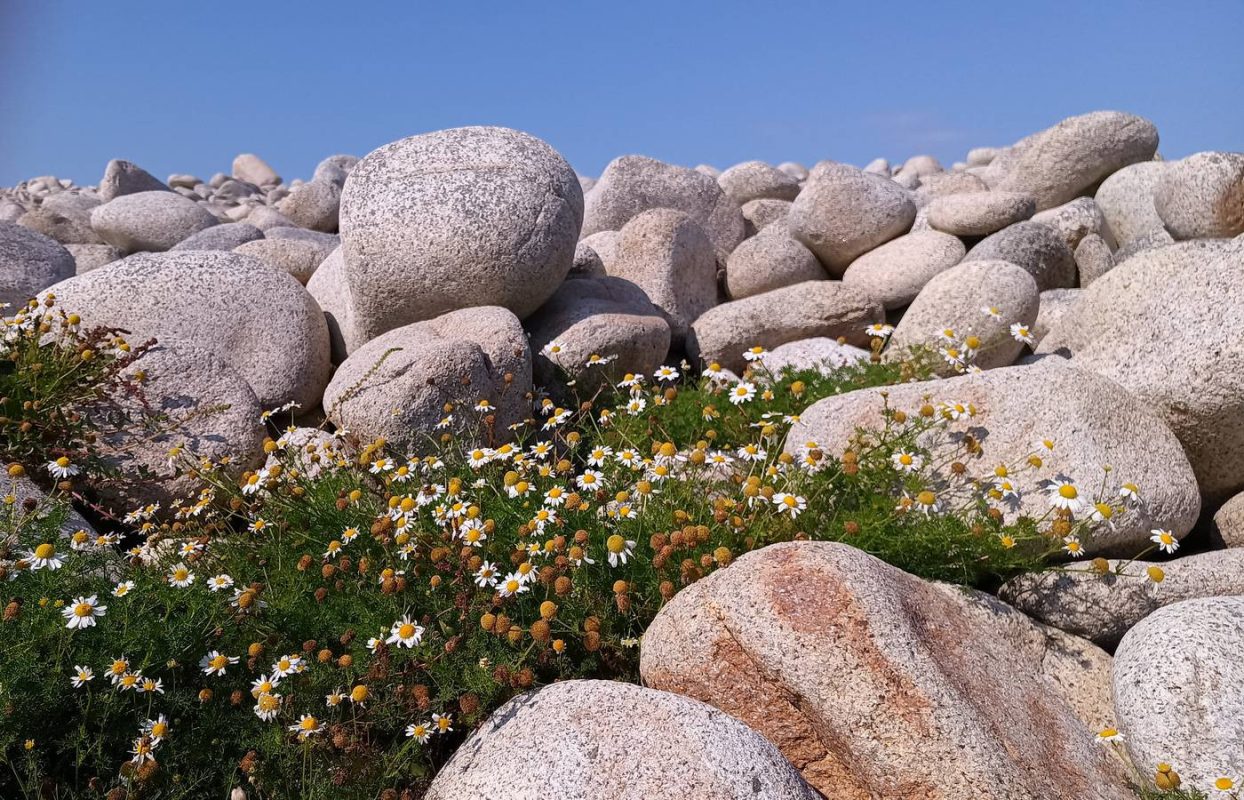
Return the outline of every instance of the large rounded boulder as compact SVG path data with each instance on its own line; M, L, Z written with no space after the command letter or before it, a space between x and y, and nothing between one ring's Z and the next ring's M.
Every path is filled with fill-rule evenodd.
M203 206L176 193L161 190L123 194L91 211L90 223L95 232L106 242L127 253L142 251L160 252L169 250L182 241L201 231L218 224L219 220Z
M714 178L699 171L669 164L642 156L630 155L617 158L608 164L597 183L587 195L582 235L587 236L601 231L620 230L633 218L650 209L665 208L683 212L698 224L711 239L719 258L723 259L743 240L745 233L744 219L738 204L729 198Z
M1041 627L987 595L925 582L844 543L790 542L757 550L681 591L659 612L643 638L640 667L645 684L705 701L738 718L772 741L826 799L909 798L924 800L1048 800L1053 797L1120 800L1133 797L1121 765L1094 742L1083 701L1105 692L1110 659L1094 646ZM1072 675L1084 685L1074 692L1064 682Z
M414 136L382 146L362 159L351 171L340 201L340 228L346 278L351 288L356 320L368 338L407 324L471 306L497 305L525 318L549 298L569 272L583 219L583 197L576 175L567 162L545 142L522 132L498 127L465 127Z
M1244 233L1244 153L1216 152L1201 152L1170 164L1160 180L1153 198L1155 210L1164 223L1166 230L1177 240L1201 238L1229 238Z
M1244 302L1244 239L1225 241L1210 240L1179 243L1144 251L1119 264L1089 285L1041 342L1036 352L1069 355L1076 367L1098 373L1122 385L1153 408L1179 437L1206 496L1222 499L1244 488Z
M1016 145L1009 157L1000 165L1006 174L993 188L1029 194L1036 198L1038 212L1067 202L1099 183L1104 178L1128 165L1152 159L1158 147L1158 131L1151 121L1138 116L1116 111L1098 111L1065 119L1050 128L1028 137Z
M115 327L128 331L133 342L154 338L163 345L185 344L213 352L247 380L262 406L270 407L294 401L309 409L317 405L330 371L328 332L324 317L314 299L293 277L248 257L220 251L181 251L173 253L135 255L57 284L49 289L62 307L80 314L85 324Z
M611 376L616 379L627 373L650 375L661 365L669 352L671 341L670 325L641 288L629 281L615 277L585 277L566 280L549 301L523 323L529 334L534 360L534 376L537 383L552 390L563 382L563 374L573 377L580 389L588 391ZM593 356L600 356L609 363L599 367L589 364Z
M1186 535L1197 519L1201 505L1195 477L1177 439L1150 407L1107 379L1051 360L1037 364L1004 368L953 378L856 391L823 399L805 410L787 436L786 451L793 453L810 441L835 454L845 452L858 430L881 430L885 405L915 415L925 403L974 405L977 413L924 433L920 443L934 452L933 462L963 460L966 476L992 487L997 466L1024 464L1030 455L1042 452L1041 467L1015 471L1009 476L1015 495L1005 498L1001 509L1010 519L1022 515L1041 520L1052 508L1046 481L1065 478L1078 487L1081 519L1089 514L1098 499L1118 508L1124 483L1138 485L1143 502L1115 512L1109 526L1101 523L1084 543L1088 552L1130 555L1147 546L1152 528L1170 529L1178 539ZM981 444L981 453L963 459L956 436L969 430ZM1040 442L1053 442L1053 452L1044 453Z
M555 797L578 800L646 800L681 797L699 800L813 800L818 796L770 742L731 716L693 699L619 682L572 679L514 698L495 712L456 752L427 790L426 800L511 800ZM540 757L533 758L532 743L538 743Z
M12 308L0 311L0 315L9 316L20 306L46 288L75 274L76 264L74 257L63 245L48 237L15 223L0 221L0 305L6 304Z
M853 260L876 247L909 231L916 216L916 207L908 192L887 178L864 172L848 165L822 161L812 170L804 187L791 206L787 220L795 237L813 252L833 277L840 277Z
M426 446L441 429L473 434L480 430L485 444L513 438L508 426L529 418L532 400L532 361L526 337L517 317L507 309L495 306L465 309L389 331L358 348L340 365L324 393L323 405L329 420L367 440L383 437L394 445L414 451ZM483 400L492 408L484 412L476 405Z

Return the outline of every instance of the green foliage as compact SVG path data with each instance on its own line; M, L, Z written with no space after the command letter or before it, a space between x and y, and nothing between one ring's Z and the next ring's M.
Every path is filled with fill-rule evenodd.
M136 509L127 519L132 548L122 553L113 536L61 538L64 498L58 491L34 510L6 498L0 570L6 605L0 629L0 794L6 797L98 797L123 786L131 799L223 796L237 784L264 798L374 798L386 791L418 793L474 726L506 699L533 686L571 677L637 678L638 642L651 619L678 590L768 543L801 539L846 541L917 575L982 587L1041 565L1061 543L1033 519L1007 524L988 493L954 465L980 456L979 444L944 433L948 417L972 410L935 407L913 414L886 408L879 428L860 432L840 459L813 445L784 454L783 441L797 413L824 396L928 375L919 362L862 364L829 374L750 375L748 398L731 402L738 387L710 379L650 386L634 380L563 409L544 403L540 418L514 432L515 442L488 451L446 434L424 455L395 452L385 444L289 430L267 445L272 458L263 470L238 476L226 465L185 462L206 488L175 509ZM65 622L92 596L108 609L87 626L70 630ZM117 688L107 671L122 657L138 689ZM292 655L302 667L262 685ZM78 666L95 672L81 688L70 686ZM149 725L162 717L169 729L157 742ZM131 759L132 749L150 749L153 759ZM141 691L145 680L161 680L160 691ZM52 569L48 547L64 564Z

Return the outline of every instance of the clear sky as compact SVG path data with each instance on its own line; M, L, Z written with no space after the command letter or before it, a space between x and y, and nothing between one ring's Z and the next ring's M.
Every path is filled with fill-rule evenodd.
M131 159L155 174L226 172L237 152L257 151L287 178L308 177L319 159L334 153L358 154L410 134L467 124L497 124L523 129L549 141L583 174L596 175L616 155L639 153L682 164L833 159L861 164L878 155L895 160L926 151L949 163L974 146L1006 144L1069 115L1107 107L1138 113L1156 121L1167 158L1207 149L1244 150L1244 0L1025 2L856 1L580 2L415 2L231 0L0 0L0 186L46 173L94 184L110 157Z

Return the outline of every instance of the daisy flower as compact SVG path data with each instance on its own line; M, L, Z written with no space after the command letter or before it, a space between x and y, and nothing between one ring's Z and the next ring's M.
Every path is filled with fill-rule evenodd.
M230 657L214 650L207 653L199 662L200 667L206 675L224 676L228 666L239 662L239 657Z
M96 625L96 619L105 615L108 606L99 605L97 595L77 597L60 611L67 621L66 627L70 629L88 628Z
M755 346L742 353L743 357L746 361L751 362L759 360L766 352L764 348L760 346Z
M647 404L646 400L640 397L635 397L628 401L625 407L626 413L630 416L637 416L643 412L646 408Z
M345 696L339 689L325 695L326 706L330 707L330 708L339 706L345 699Z
M74 688L80 688L84 686L94 678L93 670L88 666L75 665L74 670L74 674L70 680Z
M424 632L424 627L411 621L409 615L405 615L402 619L395 621L391 627L389 636L385 640L386 644L397 644L411 649L420 643Z
M914 507L929 516L941 512L941 506L934 492L925 490L918 493L913 500Z
M319 733L324 730L324 726L311 714L302 714L296 724L288 726L288 730L292 731L297 733L300 739L304 740L311 736Z
M495 406L485 399L482 399L477 401L474 407L476 412L484 414L497 410Z
M892 335L895 326L879 323L875 323L870 325L865 329L868 336L875 338L885 339Z
M576 478L576 483L580 489L586 491L604 489L603 473L595 470L588 469Z
M71 462L69 458L63 456L46 464L47 471L54 477L60 479L66 479L78 475L80 472L79 468Z
M916 454L906 451L900 451L891 456L891 461L895 469L903 472L912 473L916 472L922 467L923 461L922 457Z
M1150 541L1157 545L1159 550L1172 555L1179 547L1179 542L1170 530L1158 529L1153 529L1151 532Z
M1067 510L1074 514L1078 514L1083 508L1083 501L1077 488L1072 481L1065 479L1056 479L1046 482L1046 488L1050 495L1051 504L1054 508Z
M666 366L662 366L654 371L654 378L659 381L670 382L676 381L680 377L680 373L672 367Z
M484 561L474 575L474 580L476 584L482 588L488 588L496 585L498 581L498 571L495 564L488 561Z
M802 497L788 493L780 492L774 494L772 501L774 505L778 507L780 513L788 513L792 519L796 518L802 511L806 510L807 506L806 499Z
M506 576L498 585L498 593L503 597L508 597L523 593L527 591L527 586L523 575L517 572L512 572Z
M1029 327L1020 323L1015 323L1010 326L1010 333L1013 338L1018 341L1026 344L1033 345L1035 340Z
M162 679L156 679L149 677L143 677L141 681L135 689L140 693L145 693L154 694L152 693L165 694L162 685Z
M436 713L432 713L432 723L438 733L444 734L453 731L452 723L453 723L452 715L443 715Z
M992 306L981 307L980 310L984 315L993 319L1000 320L1003 318L1003 314L999 308Z
M412 738L420 744L426 744L430 737L432 732L431 724L425 722L419 722L407 726L405 730L406 736Z
M630 557L633 555L633 549L636 545L636 541L631 540L627 540L622 536L618 534L613 534L608 539L606 543L606 548L608 555L608 560L611 567L616 567L620 564L625 565Z
M155 720L149 719L145 721L141 727L142 733L151 739L153 744L157 744L169 736L170 726L167 718L164 714L160 714Z
M1101 743L1112 743L1124 741L1124 737L1117 728L1109 727L1101 730L1094 737L1096 742Z
M736 455L741 459L745 461L756 462L764 461L767 456L767 451L757 444L753 443L742 446L736 451Z
M274 673L270 675L262 675L252 682L251 694L256 697L262 694L268 693L269 694L273 693L280 680L280 676Z
M272 674L279 679L302 671L302 658L298 655L288 655L282 657L275 662L272 667Z
M171 570L167 577L167 581L170 586L181 588L189 587L194 581L196 576L189 569L184 563L177 563Z
M25 560L29 561L31 570L47 569L52 570L59 569L64 563L56 552L55 545L50 543L43 543L28 552Z
M207 586L212 592L221 591L229 588L234 585L234 581L232 577L226 574L219 574L207 579Z
M268 722L273 721L279 713L281 701L281 695L272 693L265 692L258 695L253 711L262 720Z
M602 467L607 459L613 452L612 448L605 446L597 446L590 451L586 459L588 464L595 467Z
M155 743L151 741L148 737L143 736L135 740L134 744L130 751L132 755L131 762L135 764L141 764L148 760L154 760Z
M756 394L756 387L752 382L742 381L730 390L729 401L734 405L739 405L743 403L749 402L755 398Z
M956 421L966 418L970 418L975 415L976 410L973 405L955 401L943 403L941 409L943 417Z
M1124 483L1119 490L1119 495L1126 501L1134 505L1141 503L1140 491L1137 485L1133 483Z
M1084 557L1085 551L1081 542L1077 536L1071 535L1063 539L1064 544L1063 549L1067 554L1074 558Z
M602 356L601 354L592 353L585 364L586 367L601 366L607 365L617 359L617 355Z
M1212 785L1215 790L1224 793L1232 793L1238 790L1241 786L1240 778L1233 776L1220 776L1215 778Z
M105 673L110 678L110 682L114 685L118 684L122 676L126 674L129 670L129 660L125 656L112 660L112 661Z

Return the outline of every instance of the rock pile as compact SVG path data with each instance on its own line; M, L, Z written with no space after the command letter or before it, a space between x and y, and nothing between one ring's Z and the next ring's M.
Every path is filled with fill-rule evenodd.
M542 389L557 397L567 379L612 380L680 360L742 374L744 349L762 345L773 365L826 366L868 359L869 327L894 330L883 358L925 350L944 362L944 378L889 388L889 407L973 403L981 412L949 429L984 440L997 462L1023 460L1038 439L1055 441L1059 468L1079 481L1144 496L1091 545L1106 557L1133 552L1160 529L1181 540L1221 506L1207 541L1236 549L1244 535L1244 153L1209 152L1163 161L1154 124L1131 114L1105 110L1070 118L1007 147L974 149L949 169L928 155L858 168L832 161L687 168L632 154L613 160L596 180L578 174L545 142L510 128L468 127L410 136L366 155L325 158L308 181L285 181L256 154L238 155L227 175L154 177L132 162L112 160L94 188L44 175L0 192L0 301L17 306L45 292L88 322L159 342L142 360L159 404L227 406L224 416L189 417L177 438L244 469L263 462L260 410L297 403L307 437L322 423L409 445L464 421L446 410L484 400L494 407L487 437L502 442ZM1164 759L1200 789L1218 773L1244 770L1244 729L1233 716L1244 681L1237 658L1244 598L1235 549L1127 564L1123 571L1164 570L1163 584L1115 575L1120 562L1022 577L989 598L922 582L846 546L798 543L761 549L676 596L645 636L642 663L649 689L586 682L562 684L513 701L467 743L433 785L430 797L565 795L739 797L1128 798L1128 776L1092 734L1116 723L1142 772ZM825 399L805 411L785 446L844 451L858 427L879 422L880 393L865 389ZM115 443L117 463L160 469L162 443ZM1016 478L1012 513L1042 512L1036 487ZM166 481L135 501L159 500L185 488ZM965 465L968 479L991 480L996 463ZM530 737L546 740L551 758L528 761ZM606 370L583 371L593 356L613 359Z

